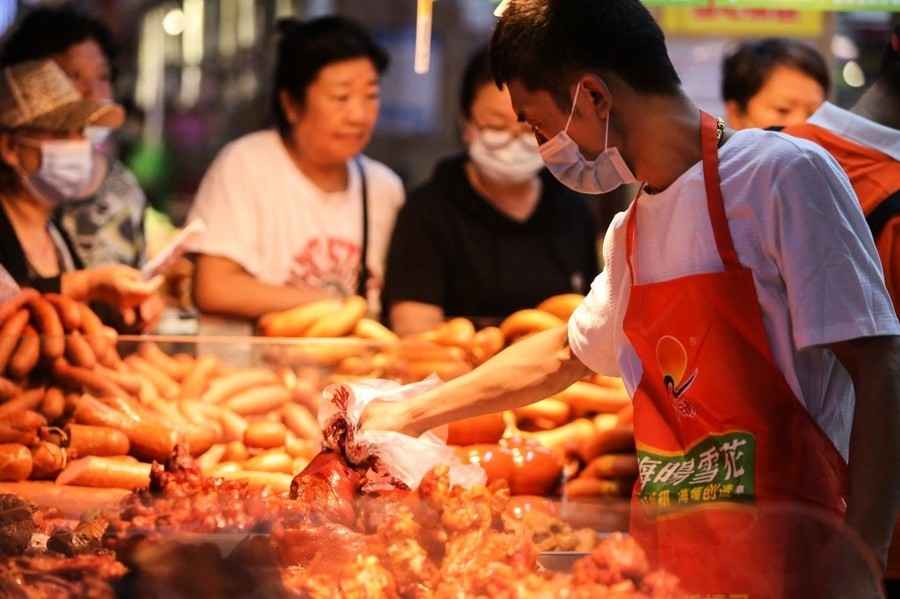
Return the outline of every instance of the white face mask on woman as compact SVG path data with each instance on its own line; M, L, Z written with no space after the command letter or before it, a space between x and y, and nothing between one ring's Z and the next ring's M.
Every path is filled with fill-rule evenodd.
M106 172L106 163L96 151L89 140L39 140L24 139L25 143L41 149L41 166L34 174L19 173L23 184L28 191L51 206L74 202L88 198L98 190Z
M624 184L635 183L636 179L622 157L618 149L608 147L609 116L607 115L604 150L594 161L587 160L581 153L579 146L567 133L573 119L581 85L579 81L573 101L569 117L564 130L540 146L540 154L548 169L561 183L576 192L587 194L605 194Z
M537 143L532 134L524 133L516 136L506 131L490 129L477 130L477 135L469 147L469 155L478 170L489 180L501 184L517 184L526 182L533 178L544 166Z

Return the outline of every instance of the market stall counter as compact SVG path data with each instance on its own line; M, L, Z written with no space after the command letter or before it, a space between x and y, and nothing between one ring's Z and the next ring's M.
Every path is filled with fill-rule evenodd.
M377 376L409 383L427 375L409 365L446 354L469 370L510 342L565 319L526 312L494 329L476 330L461 318L418 338L401 340L360 317L342 337L262 338L124 337L105 327L86 306L26 291L0 306L0 552L0 588L23 597L238 597L683 597L689 592L669 570L664 540L631 537L626 532L636 512L664 522L719 508L712 502L674 502L666 513L648 513L626 500L638 474L629 405L620 381L596 376L534 406L449 427L452 463L484 467L484 479L453 485L446 466L439 464L418 482L372 485L373 461L349 459L342 442L325 443L319 405ZM868 568L858 544L839 524L805 508L746 505L747 525L765 521L793 534L792 543L813 532L824 556L836 544ZM774 577L777 588L813 592L821 565L816 557L800 559L782 574L754 572L752 563L742 567L749 576ZM696 553L712 569L730 568L727 536L718 531Z

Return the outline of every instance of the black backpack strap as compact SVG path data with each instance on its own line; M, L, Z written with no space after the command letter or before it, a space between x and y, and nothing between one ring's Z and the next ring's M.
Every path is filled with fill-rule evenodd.
M893 217L900 215L900 190L897 190L880 203L866 218L868 224L873 236L876 240L887 224Z
M359 270L359 277L357 287L357 294L363 298L367 298L367 284L369 277L368 263L369 235L369 204L367 180L361 159L356 159L355 163L359 173L362 196L362 235L361 258Z

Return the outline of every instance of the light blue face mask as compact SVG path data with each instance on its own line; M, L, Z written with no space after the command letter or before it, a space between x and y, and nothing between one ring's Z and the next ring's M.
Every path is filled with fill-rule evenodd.
M608 146L609 117L607 115L604 145L604 151L593 161L588 160L583 156L577 143L567 134L574 116L578 97L582 86L580 81L577 87L565 129L540 146L540 154L547 168L562 184L576 192L596 195L610 192L622 185L636 182L636 179L619 152L618 148Z
M41 164L39 170L32 174L19 173L24 186L31 194L53 206L83 200L96 192L105 175L105 165L95 151L91 142L87 140L40 140L21 139L26 143L40 149L41 155Z

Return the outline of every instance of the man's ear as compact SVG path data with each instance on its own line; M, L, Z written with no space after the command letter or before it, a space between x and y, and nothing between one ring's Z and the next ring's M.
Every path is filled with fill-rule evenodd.
M607 85L602 78L597 75L592 73L584 74L582 81L582 95L589 97L591 102L594 106L597 113L605 115L610 114L612 107L612 95Z

